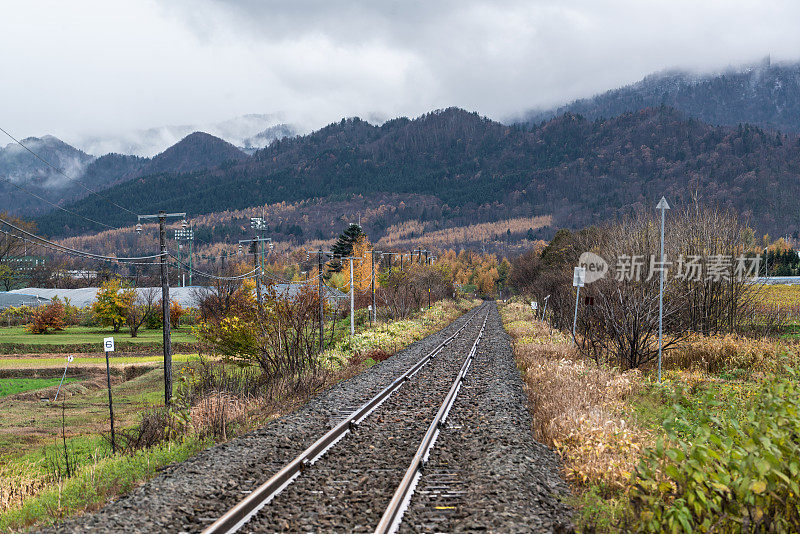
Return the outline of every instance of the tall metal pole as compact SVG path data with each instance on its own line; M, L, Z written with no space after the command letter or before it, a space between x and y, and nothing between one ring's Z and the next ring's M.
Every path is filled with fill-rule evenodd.
M665 212L670 208L665 198L663 195L657 206L661 211L661 237L660 241L661 251L659 298L659 338L658 361L658 382L661 383L662 375L662 353L663 331L663 297L664 275L664 245L665 223Z
M169 282L166 255L167 250L165 225L166 223L166 214L163 210L158 213L159 225L160 251L161 251L160 265L160 269L162 288L162 312L163 334L164 375L165 393L165 404L168 408L171 404L172 390L172 362L171 343Z
M181 282L182 266L182 245L179 240L176 236L176 240L178 241L178 266L179 282L178 282L180 286L184 286Z
M544 305L542 313L542 320L546 320L546 312L548 300L550 296L551 295L549 295L545 297L544 301Z
M189 255L189 285L192 286L192 282L193 262L192 258L193 254L193 231L190 226Z
M322 258L323 254L320 249L318 256L318 281L319 303L319 311L320 315L319 320L319 339L320 353L323 349L324 339L324 304L323 281L323 262Z
M113 406L111 385L110 376L110 372L109 351L105 351L105 355L107 367L107 384L109 405L111 437L112 453L116 455L115 429L114 424L114 419Z
M573 339L577 346L576 330L577 318L578 305L579 301L580 285L578 285L577 288L574 316L572 333L573 335Z
M262 302L260 282L260 273L256 273L256 278L255 276L256 283L257 301L259 312L262 308ZM258 253L258 240L254 237L253 244L253 265L256 270L259 266Z
M375 255L374 251L371 252L372 266L371 291L372 291L372 302L371 323L372 321L376 322L376 308L375 285Z
M350 261L350 333L352 337L354 334L354 288L353 265L353 259L351 256Z

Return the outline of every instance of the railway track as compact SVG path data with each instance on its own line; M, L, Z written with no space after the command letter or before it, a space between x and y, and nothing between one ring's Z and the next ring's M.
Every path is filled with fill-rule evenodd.
M348 414L344 414L336 425L254 491L205 529L208 534L240 532L308 531L389 532L396 531L422 474L422 470L463 384L486 328L491 306L485 305L474 311L462 326L376 395Z
M560 475L557 455L533 439L526 397L509 341L494 304L488 303L370 369L330 388L297 409L252 432L203 451L184 462L171 466L127 495L98 510L44 529L49 533L173 532L186 534L205 531L229 531L237 525L240 532L375 532L393 501L393 520L384 523L403 532L493 531L498 532L569 532L570 511L561 498L569 491ZM218 530L220 520L244 500L256 504L235 521ZM463 368L466 372L450 410L442 413L442 406ZM433 426L436 436L420 463L414 461ZM294 462L294 469L271 483L282 491L258 491ZM405 477L413 481L402 498L393 499ZM474 358L465 370L465 358L470 352ZM321 438L338 427L340 434ZM481 329L485 334L476 345Z

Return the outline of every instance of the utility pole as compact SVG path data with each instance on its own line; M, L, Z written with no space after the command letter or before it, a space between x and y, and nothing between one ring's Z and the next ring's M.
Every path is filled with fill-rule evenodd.
M322 352L324 344L324 302L323 277L324 257L332 257L334 256L333 252L320 250L307 252L307 261L309 260L311 253L317 255L318 263L318 283L319 305L319 342L320 352Z
M375 282L375 254L377 254L382 258L383 254L382 252L373 250L371 253L372 267L371 287L372 295L372 303L371 322L377 322L376 307Z
M354 284L353 261L353 257L349 257L350 263L350 333L352 337L354 334Z
M662 358L663 315L663 297L664 275L664 244L665 222L665 212L671 208L663 195L656 208L661 211L661 262L659 294L659 340L658 363L658 380L661 384Z
M186 218L186 213L167 213L162 210L156 215L139 215L136 230L138 234L142 232L141 220L158 219L159 223L160 259L160 271L162 287L162 312L163 334L164 374L165 394L165 404L168 408L171 404L172 390L172 362L171 343L169 282L167 260L166 227L166 219L171 218Z
M252 246L253 250L253 265L256 272L256 285L257 301L259 312L262 310L261 285L260 282L260 273L258 273L259 264L258 253L258 243L254 237Z
M354 275L353 270L354 268L353 261L357 259L364 259L359 257L349 256L344 257L339 257L340 260L350 260L350 333L352 337L354 334Z
M262 242L269 242L271 249L272 247L271 238L258 237L254 235L252 239L239 240L239 251L242 253L244 243L250 243L253 254L253 264L255 271L259 270L259 249L258 244ZM257 303L260 311L262 308L261 286L260 280L262 273L256 272L256 285Z

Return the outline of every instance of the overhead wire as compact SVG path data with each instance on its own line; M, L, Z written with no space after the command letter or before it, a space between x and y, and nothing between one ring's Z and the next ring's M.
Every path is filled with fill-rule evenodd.
M121 257L101 255L75 249L48 240L30 232L0 217L0 223L4 224L32 239L37 243L45 243L60 250L62 252L94 259L114 261L123 263L161 258L167 252L154 255L131 257Z
M192 272L192 274L211 279L224 280L240 280L255 277L261 269L260 265L247 273L240 275L229 277L216 275L197 270L185 263L167 250L167 255L174 260L179 265Z
M0 126L0 131L1 131L16 143L39 160L69 180L79 185L90 193L95 195L116 207L136 216L137 214L125 207L120 205L112 200L89 187L79 180L68 175L60 168L51 163L46 159L31 149Z
M112 226L82 215L50 201L32 192L4 177L0 176L0 180L5 182L25 193L34 197L50 205L55 208L98 225L111 229L117 229Z
M148 262L141 262L133 261L119 262L115 257L110 257L107 259L89 258L94 260L112 263L118 263L126 265L144 265L153 266L160 265L160 262L156 261ZM33 240L29 240L31 247L41 247L60 253L67 254L78 257L87 257L82 254L73 254L45 243ZM25 241L27 239L22 236L18 236L5 230L0 229L0 233L2 233Z

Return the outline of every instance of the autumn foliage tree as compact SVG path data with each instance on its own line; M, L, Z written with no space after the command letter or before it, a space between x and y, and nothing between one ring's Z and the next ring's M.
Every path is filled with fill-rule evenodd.
M50 328L59 331L64 329L65 325L66 310L64 305L57 296L49 304L34 309L32 315L32 321L27 328L28 332L35 334L46 334Z
M132 308L135 304L136 296L135 289L124 286L120 279L112 279L103 283L98 290L96 300L92 307L93 314L103 326L111 326L115 332L119 332L121 328L126 322Z

